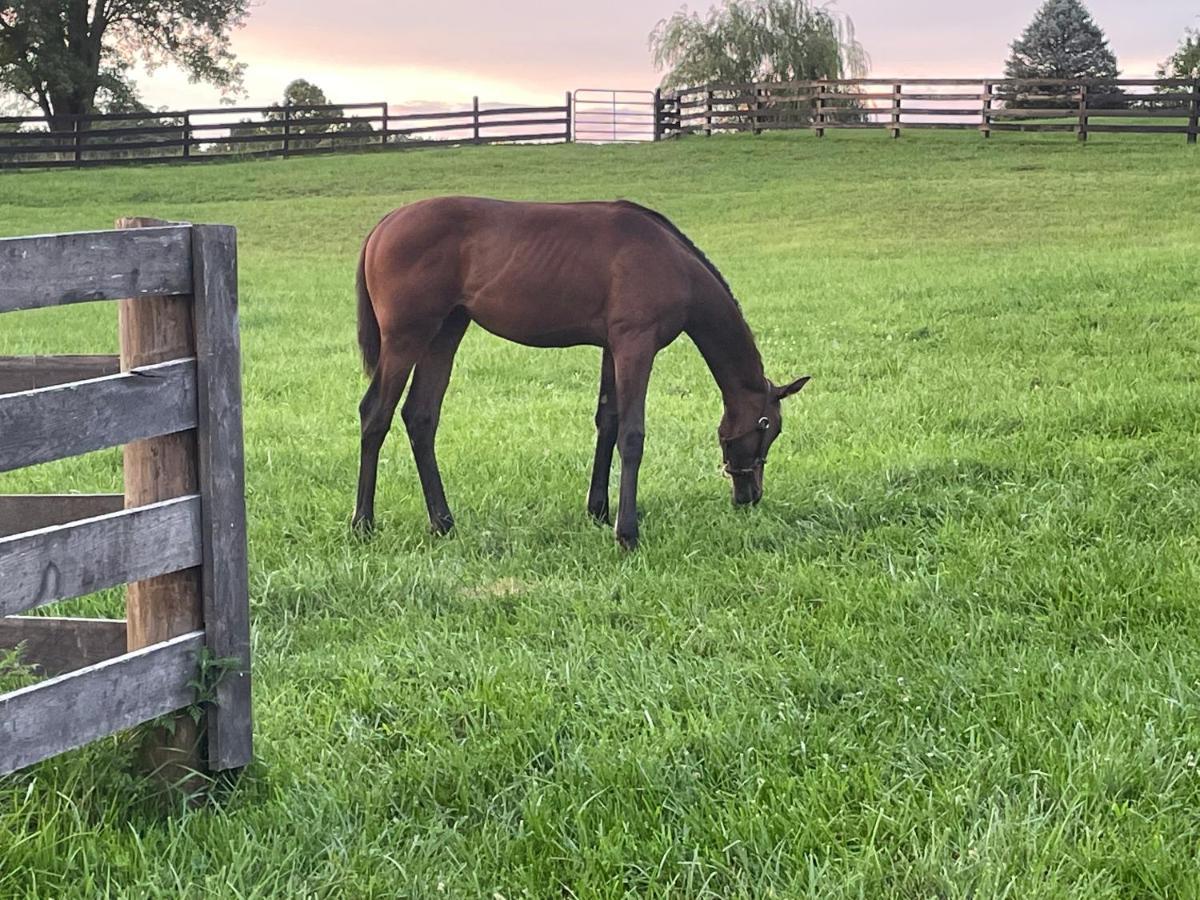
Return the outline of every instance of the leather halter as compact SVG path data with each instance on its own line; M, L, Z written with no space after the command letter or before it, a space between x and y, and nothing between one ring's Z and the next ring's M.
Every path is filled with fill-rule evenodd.
M759 446L755 458L749 467L743 468L733 468L727 460L724 464L723 470L726 475L733 476L742 476L754 474L765 465L767 437L770 425L769 419L764 415L758 421L756 428L760 435ZM744 435L743 433L724 442L726 446Z

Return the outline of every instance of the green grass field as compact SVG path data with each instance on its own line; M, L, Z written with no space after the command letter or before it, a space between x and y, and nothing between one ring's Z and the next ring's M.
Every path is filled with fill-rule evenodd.
M7 897L840 897L1183 897L1200 895L1200 416L1200 206L1196 202L1200 156L1181 139L1045 136L831 134L722 137L634 147L485 148L222 165L0 175L0 234L105 228L120 214L236 224L240 237L258 761L219 805L190 810L133 774L133 737L114 738L27 770L0 783L0 896ZM584 514L599 351L523 349L472 329L460 353L438 444L458 533L432 539L404 435L385 445L377 538L368 545L349 538L361 379L354 340L353 272L360 240L382 214L403 202L448 192L535 199L631 198L663 210L709 252L738 294L774 379L812 372L815 381L789 404L758 509L733 510L715 436L720 396L686 338L661 355L651 387L642 482L642 549L628 556ZM0 353L114 351L115 309L99 305L3 317ZM0 490L107 490L119 485L118 450L0 478ZM70 612L120 614L119 593L67 603Z

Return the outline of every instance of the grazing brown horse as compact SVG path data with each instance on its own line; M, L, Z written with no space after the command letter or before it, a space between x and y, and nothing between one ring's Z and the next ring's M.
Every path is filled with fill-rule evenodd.
M553 204L450 197L419 201L390 213L372 230L363 247L358 270L358 337L370 383L361 405L361 463L354 526L365 531L372 529L379 452L411 373L415 372L402 411L434 532L446 532L454 525L435 457L435 436L456 350L471 321L500 337L534 347L599 346L603 351L596 423L597 441L587 509L598 521L609 521L609 478L614 446L620 451L621 469L616 537L628 549L638 540L637 481L643 451L645 398L654 357L683 331L690 335L708 364L725 401L718 433L736 504L756 503L762 496L766 454L781 430L781 400L804 387L806 376L781 387L769 382L750 330L724 278L698 248L663 215L627 201Z

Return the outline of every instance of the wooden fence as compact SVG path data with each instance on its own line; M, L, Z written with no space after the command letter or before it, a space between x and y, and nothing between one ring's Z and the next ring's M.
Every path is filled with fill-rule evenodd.
M568 92L562 106L529 106L483 107L475 97L470 108L448 111L393 113L386 102L329 105L220 108L70 117L52 124L42 117L0 117L0 167L78 167L119 163L176 162L267 156L284 156L376 148L415 148L450 145L571 140L571 96Z
M1097 81L926 78L922 79L867 79L757 83L714 83L666 94L660 102L659 131L665 135L742 131L758 132L780 129L811 129L818 136L837 128L881 129L898 138L905 129L954 128L979 130L986 138L996 131L1053 131L1074 133L1083 141L1092 133L1185 134L1189 143L1196 143L1199 132L1200 79L1124 79Z
M182 162L389 148L400 149L494 143L653 140L698 133L808 129L822 137L829 128L876 128L898 137L908 129L939 128L974 129L986 136L1003 131L1054 131L1075 133L1082 140L1095 133L1182 134L1193 144L1200 133L1200 79L1123 79L1096 81L930 78L867 79L749 83L713 83L671 92L584 90L566 93L563 105L486 107L475 97L469 109L394 113L386 102L335 105L220 108L73 117L48 122L44 117L0 117L0 167L78 167L119 163Z
M204 743L192 715L177 712L173 727L153 730L148 762L171 778L198 768L213 771L243 767L251 756L248 604L235 233L232 227L173 225L147 220L121 220L120 230L0 240L0 313L89 301L119 299L120 356L0 357L0 473L123 444L124 495L0 495L0 648L16 649L42 680L0 696L0 775L124 729L200 704L207 706ZM124 621L17 615L34 608L128 583Z

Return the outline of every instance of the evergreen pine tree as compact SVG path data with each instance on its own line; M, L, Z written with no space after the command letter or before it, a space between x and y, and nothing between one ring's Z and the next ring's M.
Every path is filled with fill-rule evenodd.
M1097 26L1081 0L1046 0L1022 35L1012 45L1012 51L1005 68L1006 77L1014 79L1059 79L1078 80L1089 79L1110 80L1118 77L1117 61L1102 30ZM1064 105L1061 95L1073 89L1047 86L1040 91L1021 88L1016 97L1006 97L1013 105L1051 107ZM1122 93L1116 86L1104 88L1089 87L1089 106L1121 106ZM1059 94L1057 98L1037 98L1038 93Z

